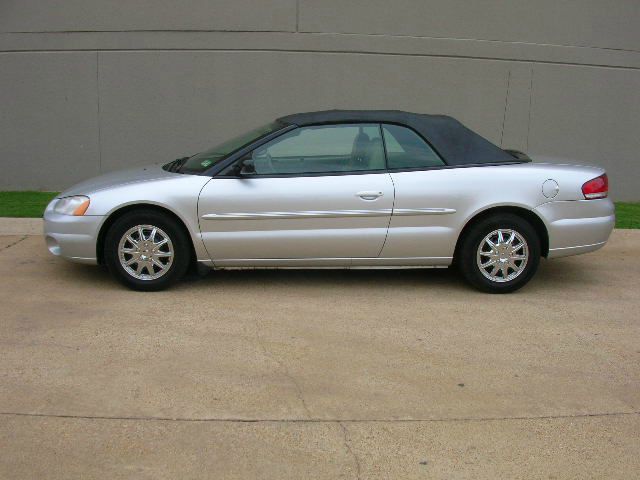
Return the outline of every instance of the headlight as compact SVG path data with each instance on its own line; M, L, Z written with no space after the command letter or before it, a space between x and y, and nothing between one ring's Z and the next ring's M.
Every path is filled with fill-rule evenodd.
M90 204L90 199L85 196L73 196L59 199L55 205L54 210L55 213L67 215L80 216L84 215Z

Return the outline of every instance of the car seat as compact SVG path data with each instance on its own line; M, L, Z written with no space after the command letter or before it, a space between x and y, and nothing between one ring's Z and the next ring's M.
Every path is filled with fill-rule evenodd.
M359 132L354 139L351 156L349 164L349 170L361 170L368 169L368 159L370 151L370 137L364 132L362 127L360 127Z

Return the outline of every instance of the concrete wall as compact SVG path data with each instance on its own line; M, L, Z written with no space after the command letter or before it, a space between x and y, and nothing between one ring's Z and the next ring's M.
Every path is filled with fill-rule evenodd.
M127 166L166 161L195 152L238 132L279 116L298 111L333 108L396 108L422 112L451 114L501 146L522 149L540 160L602 165L608 169L615 199L640 200L640 3L636 0L527 1L523 0L472 2L457 0L192 0L186 1L0 0L0 189L60 189L89 176Z

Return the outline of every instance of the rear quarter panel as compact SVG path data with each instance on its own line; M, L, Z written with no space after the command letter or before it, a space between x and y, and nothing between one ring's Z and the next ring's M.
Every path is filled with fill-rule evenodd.
M452 259L457 240L464 226L477 215L491 208L505 206L518 207L534 211L548 227L552 221L544 216L545 212L534 210L540 205L555 201L577 201L584 198L580 189L584 182L603 173L602 169L597 168L527 163L523 164L442 169L392 173L395 191L394 214L391 219L387 240L381 254L382 257L426 257L438 259ZM447 214L396 215L396 211L422 208L440 208L454 211ZM553 179L559 184L559 190L555 198L548 198L543 195L542 186L547 179Z

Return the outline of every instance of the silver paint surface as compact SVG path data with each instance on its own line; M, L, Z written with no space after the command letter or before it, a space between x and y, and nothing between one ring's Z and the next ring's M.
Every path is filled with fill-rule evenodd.
M60 197L80 194L90 196L91 202L85 216L77 217L54 214L52 202L45 212L45 235L51 251L68 259L88 263L97 263L96 240L106 220L121 208L148 206L166 209L183 222L190 235L198 262L215 267L337 267L446 266L451 263L456 243L465 225L477 215L492 208L511 207L526 209L541 218L549 234L549 258L588 252L602 247L609 237L615 221L613 204L609 199L585 200L580 189L583 183L603 173L601 168L567 165L534 164L473 167L368 174L286 177L223 178L169 173L156 166L117 172L80 183L62 193ZM543 195L543 186L552 177L560 189L554 198ZM376 191L374 196L362 194Z

